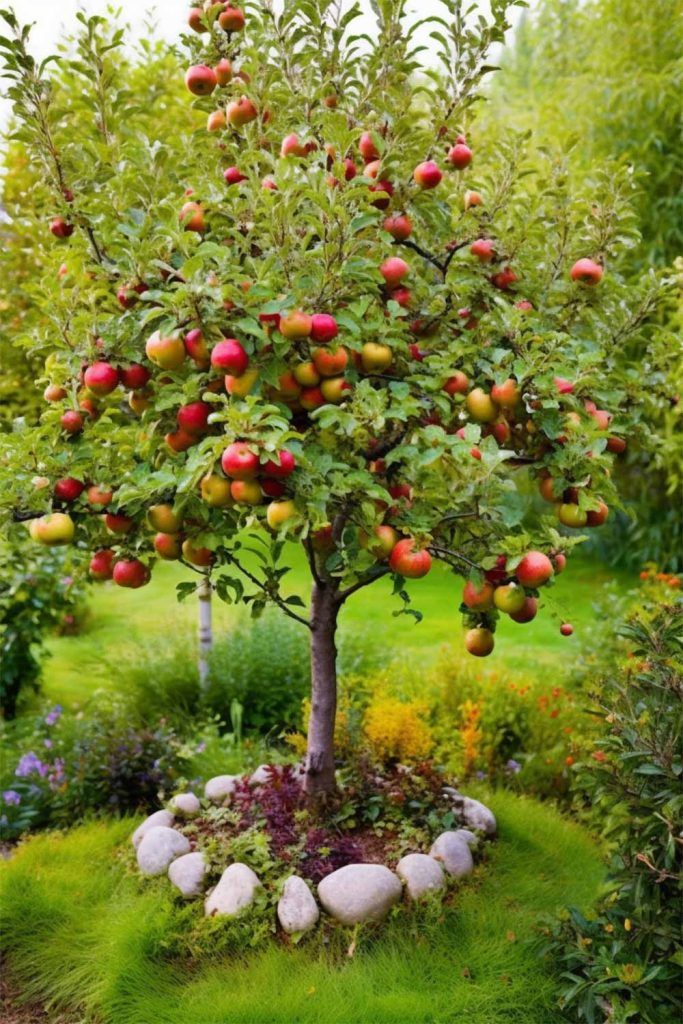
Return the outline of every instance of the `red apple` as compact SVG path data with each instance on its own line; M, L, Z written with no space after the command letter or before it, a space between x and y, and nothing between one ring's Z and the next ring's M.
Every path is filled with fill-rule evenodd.
M608 438L606 447L609 452L616 454L621 454L626 450L627 444L626 440L617 436L612 436Z
M462 601L470 609L474 611L487 611L493 607L494 586L486 580L479 588L473 582L468 580L464 587Z
M198 33L208 32L209 31L203 23L203 10L198 7L190 9L188 16L188 26L194 31Z
M83 379L84 383L96 396L101 397L108 395L118 386L119 380L119 375L116 369L108 362L101 361L93 364L85 370Z
M339 329L336 321L334 317L328 314L314 314L311 318L311 330L310 334L311 340L319 344L326 344L333 340L339 333Z
M413 227L410 218L405 214L393 214L384 219L383 225L383 229L393 236L392 237L398 241L404 241L409 238L412 233Z
M598 284L602 278L604 268L590 258L581 258L572 267L570 273L572 281L582 283L593 286Z
M117 513L107 513L104 517L105 526L109 532L116 534L123 534L129 532L133 525L133 519L123 514Z
M389 560L391 570L409 579L421 578L427 575L431 567L431 557L427 549L416 549L415 542L413 538L406 538L397 542L392 551Z
M200 435L206 433L209 428L208 419L213 407L209 404L201 401L197 401L180 407L177 413L177 423L179 428L190 434Z
M54 488L54 497L62 501L69 502L75 501L82 493L86 485L81 481L72 477L67 477L56 481Z
M221 464L225 475L233 479L245 481L255 479L260 469L259 458L251 449L249 443L244 441L237 441L231 443L224 451L221 458Z
M249 179L246 175L242 174L236 166L232 166L223 171L223 175L224 179L228 185L238 184Z
M461 371L455 371L453 375L449 377L441 389L451 396L458 394L465 394L469 386L469 378Z
M185 230L201 233L206 229L206 224L202 205L196 202L191 201L184 204L181 209L179 215L179 221Z
M434 161L429 160L419 164L413 171L413 179L422 189L431 189L437 187L441 181L443 176L441 170Z
M114 552L110 549L101 549L93 554L89 564L89 572L92 577L98 580L106 580L112 577L114 557Z
M464 199L464 208L467 210L473 207L479 206L483 204L483 197L476 191L469 190L465 192Z
M182 554L184 559L191 564L205 568L210 566L213 562L215 557L213 551L205 547L199 546L195 546L189 538L182 542Z
M181 544L181 539L178 535L159 532L154 536L153 545L156 553L164 560L179 560L182 551Z
M360 534L359 539L361 546L368 550L376 559L384 561L389 558L392 552L399 540L399 536L396 530L392 527L388 525L379 525L374 528L372 535L368 536L364 531Z
M261 479L261 488L264 495L271 498L281 498L286 492L286 486L282 481L267 477Z
M396 288L402 280L410 271L410 267L404 260L399 257L390 257L382 263L379 269L381 274L389 288Z
M229 338L218 342L212 351L210 361L212 366L216 369L234 376L239 377L247 370L249 363L249 357L241 343L237 339Z
M242 31L245 26L245 15L241 9L227 4L218 16L218 22L221 28L227 32Z
M465 640L465 646L467 651L474 656L479 657L485 657L490 655L494 648L494 638L493 634L488 628L477 627L469 630L466 635Z
M238 128L256 119L258 113L254 103L247 97L243 96L236 100L227 104L226 111L226 118L228 123L233 127Z
M567 560L566 556L562 553L556 553L552 559L556 575L559 574L564 570L566 566Z
M321 387L304 387L301 392L299 401L302 408L307 411L312 411L326 404L326 400L320 388Z
M564 378L555 376L554 379L555 386L559 394L572 394L574 386L572 382Z
M348 363L348 354L345 348L340 347L335 350L324 348L314 348L311 354L314 366L318 373L323 377L333 377L340 376L346 368Z
M183 430L178 430L166 434L164 439L166 443L173 452L180 453L186 451L197 442L197 437Z
M510 618L517 623L527 623L533 620L537 616L538 604L537 599L533 597L526 597L523 606L518 610L509 613Z
M491 277L491 283L499 290L507 291L518 279L517 274L509 267L505 267L505 268Z
M151 576L149 568L138 559L118 560L113 567L113 579L116 584L125 588L137 589L149 583Z
M68 410L61 416L60 421L62 427L68 434L76 434L82 431L84 424L84 420L82 414L74 410Z
M134 363L126 368L119 371L119 376L122 384L127 388L134 390L139 390L145 387L150 378L150 373L147 368L138 363Z
M214 70L206 65L194 65L187 70L185 77L185 84L189 91L195 95L200 96L210 95L216 87L217 83L217 77Z
M356 177L357 173L358 173L357 168L353 160L347 157L343 160L344 170L344 176L346 181L349 181Z
M57 239L65 239L71 236L74 230L74 226L60 217L55 217L50 224L50 231Z
M597 510L588 510L586 514L586 525L590 527L597 527L603 525L607 518L609 513L609 508L605 502L601 500Z
M515 378L508 378L500 384L495 384L491 389L491 397L496 404L502 407L512 409L518 404L520 397L520 392Z
M477 239L470 247L470 251L481 263L489 263L495 257L495 249L493 241L489 239Z
M301 141L296 133L292 133L283 139L281 146L280 155L283 158L291 156L302 158L307 155L307 151L306 144Z
M296 466L295 458L290 451L286 449L282 449L276 454L275 458L270 459L261 465L261 472L273 478L280 479L284 479L288 477L293 473Z
M447 154L447 159L456 170L461 170L468 166L472 159L472 153L469 147L463 142L457 142L454 146L450 148Z
M293 311L280 317L279 326L280 333L289 340L302 340L310 336L313 328L313 317L300 311Z
M547 582L553 576L553 566L549 558L540 551L531 551L524 556L515 570L516 578L522 586L535 589Z
M384 210L389 207L391 197L394 192L394 188L391 182L385 179L377 181L374 185L369 186L369 191L373 193L386 193L372 201L372 205L378 209Z
M372 135L368 131L361 135L358 146L359 151L363 159L367 163L379 159L380 155Z
M50 384L44 389L43 396L44 400L48 402L57 402L63 400L67 395L66 389L54 384Z
M110 504L113 498L113 490L103 488L97 485L92 485L87 488L86 497L89 504L104 507Z
M262 490L258 482L254 480L244 480L234 479L231 484L231 496L236 503L254 506L261 503L263 496Z
M222 87L228 84L232 78L233 71L231 62L226 58L221 58L215 66L214 71L216 76L217 84Z
M560 631L561 635L567 637L572 635L574 631L573 626L569 623L562 623L560 627Z

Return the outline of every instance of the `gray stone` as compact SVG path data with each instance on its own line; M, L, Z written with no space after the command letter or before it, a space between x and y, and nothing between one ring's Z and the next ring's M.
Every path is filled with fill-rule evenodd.
M456 878L462 877L472 872L473 868L473 860L469 845L465 838L456 831L446 831L437 838L430 849L430 856L441 863L448 874Z
M475 850L479 846L480 840L478 836L473 832L467 829L462 828L454 831L454 835L460 837L463 841L467 843L471 850Z
M204 888L204 881L206 870L206 866L202 852L191 852L177 858L169 865L168 876L171 882L180 892L184 897L189 898L200 895Z
M172 828L164 826L155 826L147 831L137 849L137 862L142 873L151 876L159 875L165 873L173 860L180 856L190 852L190 844L188 839L179 832Z
M178 816L185 818L191 818L197 816L201 809L200 801L196 795L190 792L178 794L174 796L169 805L169 809Z
M314 897L303 879L293 875L286 880L277 907L277 915L283 929L287 934L301 933L309 930L315 926L319 918L319 910Z
M262 764L253 772L249 779L250 784L256 786L265 784L271 780L273 773L273 766Z
M415 853L404 856L396 865L396 874L404 881L408 897L412 900L418 900L429 894L442 889L445 885L445 877L440 862L428 855L420 853Z
M242 863L232 863L223 873L218 883L205 900L205 916L215 915L220 916L236 917L253 903L257 891L260 887L260 882L256 874L246 865Z
M135 848L139 846L142 839L147 832L152 828L159 826L171 827L174 821L174 816L172 812L168 810L160 810L148 816L134 832L132 836L132 842Z
M481 831L491 838L497 834L497 823L493 812L481 802L471 798L460 796L453 801L460 813L463 824L474 831Z
M361 863L348 865L335 871L323 879L318 886L318 896L325 910L335 919L346 925L351 925L369 920L382 919L400 898L402 893L402 885L397 876L387 867L382 865Z
M241 776L231 775L221 775L211 778L205 785L204 795L206 799L215 804L225 804L229 799L233 793Z

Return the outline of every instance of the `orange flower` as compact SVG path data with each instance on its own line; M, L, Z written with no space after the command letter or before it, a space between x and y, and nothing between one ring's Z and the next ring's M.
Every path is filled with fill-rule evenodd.
M574 760L573 756L570 755L566 757L565 762L567 766L570 766L574 764Z
M606 759L606 755L605 752L601 750L593 751L591 755L596 761L603 763Z

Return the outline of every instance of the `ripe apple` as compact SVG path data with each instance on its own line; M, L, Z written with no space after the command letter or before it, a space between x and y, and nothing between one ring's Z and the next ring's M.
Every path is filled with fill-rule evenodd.
M320 376L313 362L305 362L294 367L293 374L294 378L301 386L310 388L315 386L320 383Z
M389 294L389 299L394 301L404 308L409 308L412 300L412 292L406 287L400 287L397 289L392 290Z
M221 463L223 470L227 476L235 480L245 481L254 479L258 474L260 467L258 455L252 451L249 442L243 441L235 441L228 445L221 456Z
M393 353L389 346L375 342L366 342L363 346L361 352L361 362L363 370L367 373L380 373L389 368L393 359Z
M74 230L74 226L66 221L61 217L55 217L50 224L50 230L54 237L61 239L65 239L71 236Z
M176 453L180 453L186 451L197 442L197 437L183 430L178 430L174 432L169 432L165 435L164 439L169 448Z
M467 210L473 207L479 206L483 204L483 198L477 191L467 190L464 195L464 208Z
M203 10L199 7L195 7L190 9L188 16L188 26L194 31L198 33L208 32L209 31L203 23Z
M151 576L149 568L142 562L138 559L131 559L129 560L120 560L115 563L113 569L113 577L114 583L124 588L137 589L149 583Z
M616 454L621 454L626 450L627 444L626 440L617 436L612 436L608 438L606 447L607 451Z
M120 380L124 387L131 389L135 391L144 388L150 378L150 373L147 368L138 363L133 363L128 367L119 371Z
M189 538L182 542L182 554L184 559L191 564L201 567L209 567L214 562L214 553L210 549L200 546L195 546Z
M113 491L96 485L90 485L86 492L86 497L89 504L96 506L105 507L110 504L113 498Z
M328 314L314 314L311 318L311 329L310 334L311 340L319 344L326 344L333 340L339 333L339 329L336 321L334 317Z
M224 170L223 175L224 179L228 185L238 184L249 179L248 177L240 172L236 166L231 166Z
M526 597L523 606L517 611L509 613L511 619L518 623L527 623L533 620L536 616L538 608L538 603L536 598L532 597Z
M226 125L226 118L225 113L221 110L217 110L210 113L207 118L207 123L206 127L209 132L221 131Z
M238 398L243 398L252 391L259 378L259 370L253 366L238 377L233 375L226 375L224 379L224 385L228 394Z
M226 111L226 117L227 121L232 127L239 128L256 119L258 112L253 102L247 96L243 96L238 99L227 104Z
M133 525L133 519L121 513L107 513L104 517L105 526L108 531L114 534L123 534L129 532Z
M448 150L447 159L455 169L462 170L470 164L472 159L472 152L468 146L463 142L456 142L456 144Z
M380 155L371 132L366 132L361 135L358 146L359 151L363 159L367 163L379 159Z
M70 544L73 540L75 532L74 522L67 513L54 512L32 520L29 529L30 538L46 546L61 546Z
M491 582L486 581L478 588L472 581L468 580L464 585L462 601L470 610L483 612L490 610L493 606L494 588Z
M211 366L220 371L238 377L245 372L249 364L249 356L240 342L232 337L218 342L211 352Z
M500 384L495 384L491 389L491 397L496 404L505 408L513 408L518 404L520 397L520 392L515 378L508 378Z
M557 574L561 573L566 567L567 560L566 556L562 553L556 553L553 557L552 561L554 566L555 572Z
M603 525L607 518L609 513L609 508L605 502L601 500L598 510L588 510L586 513L586 525L590 527L597 527Z
M539 482L539 491L543 499L548 502L554 504L557 500L557 496L554 491L554 485L553 478L549 475L542 478Z
M455 371L453 375L449 377L441 389L451 396L458 394L465 394L469 386L469 378L461 371Z
M507 291L518 279L517 274L509 267L505 267L505 268L491 277L491 283L499 290Z
M495 566L485 571L485 578L495 586L499 585L506 581L509 575L506 569L507 563L507 557L504 555L497 556Z
M599 430L604 431L608 430L609 428L612 417L610 413L605 410L598 409L594 409L589 412L589 414L595 422Z
M207 403L200 401L196 401L180 407L177 413L177 423L179 428L190 434L201 435L207 432L209 428L208 419L213 407Z
M343 160L344 168L344 176L346 181L349 181L356 177L358 172L355 164L353 160L347 157Z
M408 579L414 579L421 578L427 575L431 567L431 556L426 549L416 549L414 538L406 538L397 542L392 551L389 560L389 564L392 571Z
M296 133L291 133L284 138L281 145L280 156L284 158L291 156L302 158L307 155L307 151L306 144L301 141Z
M327 554L334 550L335 544L332 525L328 524L313 532L311 539L313 547L318 553Z
M316 348L311 351L312 359L316 370L323 377L333 377L340 376L346 368L348 363L348 353L345 348L340 347L335 350L331 350L327 348Z
M231 62L226 58L221 58L216 65L214 69L215 74L218 85L222 87L227 85L232 78L233 71Z
M223 508L232 504L232 499L230 487L230 483L226 478L215 473L209 473L202 478L200 482L200 491L202 500L211 507Z
M383 210L387 209L390 203L390 199L394 192L394 188L391 182L385 179L375 182L377 183L369 187L369 191L373 193L381 193L385 194L372 201L372 205L378 209Z
M560 522L565 526L571 528L583 528L587 523L587 512L581 509L578 505L571 503L560 503L557 508L557 515Z
M573 626L569 623L562 623L560 627L560 631L561 635L567 637L572 635L574 631Z
M179 215L179 221L185 230L201 233L206 229L206 224L203 209L200 203L191 201L184 204L181 209Z
M554 379L555 386L559 394L572 394L574 386L572 382L564 378L555 376Z
M515 570L515 575L521 586L536 589L548 581L553 576L553 566L549 558L540 551L531 551L524 556Z
M373 532L370 536L362 530L359 536L359 542L361 546L367 550L377 559L383 561L388 559L399 540L399 536L396 530L392 527L388 525L379 525L374 528Z
M283 481L264 476L260 481L262 491L265 496L271 498L280 498L285 495L287 489L285 484Z
M398 241L404 241L408 239L412 233L413 227L411 220L406 214L393 214L384 219L383 225L383 229L393 236L392 237Z
M114 557L114 552L110 549L101 549L93 554L89 564L89 572L92 577L98 580L106 580L112 577Z
M119 373L110 363L103 361L93 363L85 370L83 378L84 383L96 396L101 397L108 395L118 386L119 380Z
M390 257L382 263L379 269L382 276L390 289L396 288L404 277L409 273L410 267L404 260L399 257Z
M304 387L301 392L299 401L302 408L307 411L312 411L326 404L326 400L320 388L321 387Z
M263 496L262 490L257 481L253 480L234 479L231 484L231 496L236 503L255 506L260 504Z
M266 519L269 527L274 530L278 530L281 526L297 516L297 510L295 502L291 499L280 501L272 501L268 506L266 512Z
M84 419L81 413L74 410L68 410L60 418L60 422L63 429L70 434L76 434L82 431L84 424Z
M54 488L54 497L62 501L69 502L75 501L81 494L85 488L85 484L81 481L72 477L67 477L56 481Z
M145 350L148 358L156 365L165 370L176 370L181 366L185 358L185 347L183 341L178 337L161 337L158 331L152 334L147 341Z
M349 394L353 389L351 383L342 377L325 378L320 385L320 389L326 401L331 404L340 404Z
M226 5L218 17L218 22L221 28L227 32L240 31L244 29L245 25L245 16L242 9Z
M423 189L431 189L437 187L441 181L443 176L441 170L434 161L429 160L421 163L413 170L413 180Z
M269 459L261 465L261 471L271 477L278 479L286 479L293 473L296 467L296 462L292 453L286 449L282 449L276 453L275 458Z
M575 262L570 271L571 280L593 286L598 284L603 276L603 268L597 263L589 258L583 258Z
M470 247L470 251L481 263L489 263L495 257L495 249L493 241L489 239L480 239L475 240Z
M481 388L475 388L467 394L465 402L467 410L474 421L481 423L491 422L498 416L499 410L497 405L487 393Z
M185 84L188 89L193 95L202 96L210 95L216 87L217 83L217 77L215 71L210 67L206 65L194 65L187 70L185 77Z
M280 333L289 340L302 340L310 336L313 328L313 318L307 314L300 311L293 311L280 317L279 326Z
M494 648L494 635L489 629L481 627L476 627L471 629L466 633L465 640L465 646L467 651L472 655L478 657L485 657L491 654Z
M153 545L156 553L164 560L178 560L181 556L182 551L181 544L181 539L179 535L160 532L154 536Z
M151 506L148 510L147 515L150 526L156 531L171 534L176 534L182 529L182 517L173 512L173 506L169 503L162 503Z
M526 595L524 589L514 583L495 587L493 598L495 606L501 611L507 614L520 612L524 606Z
M57 402L62 400L68 395L65 389L55 384L50 384L44 389L43 396L44 400L48 402Z

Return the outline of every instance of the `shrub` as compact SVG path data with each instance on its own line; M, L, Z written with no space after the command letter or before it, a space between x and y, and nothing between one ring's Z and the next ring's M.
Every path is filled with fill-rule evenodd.
M683 734L683 601L666 582L648 574L643 606L628 617L617 633L628 645L625 658L601 679L594 701L606 728L591 756L579 767L578 785L593 809L594 820L601 823L611 851L606 894L589 920L574 908L554 930L549 947L563 966L562 1003L572 1019L591 1021L642 1021L648 1024L668 1024L680 1020L681 1001L680 916L681 847L678 833L683 809L681 741Z
M429 756L434 747L433 735L427 722L428 706L424 703L416 701L406 702L390 697L376 697L367 708L363 724L364 736L372 753L378 760L385 762L394 760L409 763L421 760Z

